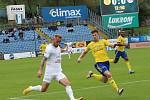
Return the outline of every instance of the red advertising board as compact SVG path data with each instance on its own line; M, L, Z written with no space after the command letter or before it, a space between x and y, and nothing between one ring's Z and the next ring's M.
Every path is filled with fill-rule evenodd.
M130 48L146 48L150 47L150 42L140 42L136 43L130 43Z

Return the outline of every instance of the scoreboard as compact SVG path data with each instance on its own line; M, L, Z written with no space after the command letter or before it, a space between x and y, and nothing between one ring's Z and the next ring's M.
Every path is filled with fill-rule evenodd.
M138 1L136 0L100 0L101 10L101 14L103 15L118 14L125 13L129 13L138 12L139 8L138 10Z

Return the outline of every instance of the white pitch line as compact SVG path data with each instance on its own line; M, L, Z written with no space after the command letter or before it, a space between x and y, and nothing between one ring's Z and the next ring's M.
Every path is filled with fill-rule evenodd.
M24 99L24 98L38 96L39 95L52 94L64 93L66 91L56 91L54 92L44 93L32 95L26 96L21 96L9 98L7 99L12 100L36 100L34 99ZM92 89L96 88L100 88L110 86L108 85L104 85L102 86L97 86L85 88L75 89L72 91L79 91ZM139 81L134 81L122 83L120 83L118 84L125 85L136 83L145 82L149 82L150 80L141 80Z
M34 99L29 99L17 98L9 98L9 100L36 100Z

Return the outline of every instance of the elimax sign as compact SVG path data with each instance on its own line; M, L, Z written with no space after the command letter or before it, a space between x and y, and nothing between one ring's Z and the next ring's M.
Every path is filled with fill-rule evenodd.
M81 9L77 10L62 10L61 8L59 9L51 9L49 12L49 14L53 17L64 17L62 16L67 17L75 17L79 16L80 18L81 14L81 11L80 13Z
M41 10L41 15L43 16L44 20L48 22L53 21L62 21L68 19L80 18L81 19L87 19L88 17L87 7L85 6L70 6L66 7L42 7Z
M107 28L123 28L138 27L139 26L138 17L138 13L132 13L128 14L125 14L111 15L102 16L103 24L104 27Z

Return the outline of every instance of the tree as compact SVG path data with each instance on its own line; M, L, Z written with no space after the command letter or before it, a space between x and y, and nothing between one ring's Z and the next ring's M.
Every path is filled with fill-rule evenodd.
M31 4L32 4L32 0L27 0L27 3L30 11L32 11Z
M11 0L14 5L17 5L17 0Z
M59 1L61 0L56 0L56 5L59 6Z
M139 4L139 13L141 16L145 15L146 16L150 16L150 0L142 0L144 1L140 1Z
M76 0L73 0L73 5L76 6Z

